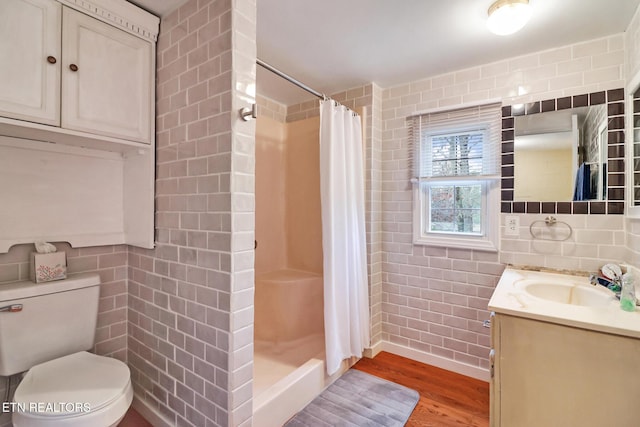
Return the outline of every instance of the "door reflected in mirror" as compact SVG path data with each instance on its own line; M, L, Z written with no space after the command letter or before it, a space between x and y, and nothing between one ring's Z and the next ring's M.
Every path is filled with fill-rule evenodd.
M607 128L608 116L605 104L514 117L515 119L514 160L514 201L558 201L605 200L607 185Z

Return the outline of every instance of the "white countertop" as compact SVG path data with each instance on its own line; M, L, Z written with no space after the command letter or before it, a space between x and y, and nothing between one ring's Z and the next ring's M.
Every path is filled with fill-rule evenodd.
M621 309L619 301L614 297L612 292L600 285L594 286L590 284L587 277L567 275L563 274L522 270L507 268L504 272L489 302L489 310L499 313L597 331L631 337L640 338L640 307L636 307L636 312L626 312ZM611 300L602 307L581 306L554 302L532 296L520 288L518 284L527 281L556 282L594 288L600 291L610 293ZM640 286L636 274L636 293Z

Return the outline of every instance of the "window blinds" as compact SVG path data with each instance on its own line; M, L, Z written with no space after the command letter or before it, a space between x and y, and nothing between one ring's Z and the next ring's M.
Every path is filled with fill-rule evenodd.
M500 157L501 103L494 103L452 110L417 115L409 118L413 177L421 180L428 179L470 177L474 179L489 179L498 178Z

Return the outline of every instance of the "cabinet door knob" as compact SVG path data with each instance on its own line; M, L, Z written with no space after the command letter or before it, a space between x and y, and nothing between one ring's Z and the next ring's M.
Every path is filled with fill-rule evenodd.
M53 56L49 56L48 55L47 60L50 64L55 64L57 61L55 57Z
M78 71L78 66L75 64L70 64L69 66L70 70L74 72Z

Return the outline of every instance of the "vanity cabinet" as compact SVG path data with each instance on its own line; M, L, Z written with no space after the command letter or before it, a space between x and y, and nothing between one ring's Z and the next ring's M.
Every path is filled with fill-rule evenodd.
M578 328L497 313L492 319L491 326L492 353L491 360L491 427L515 427L566 426L594 427L611 426L630 427L639 425L637 409L640 405L640 382L637 371L640 361L640 339Z
M1 0L0 5L0 50L3 59L0 63L0 116L47 125L58 126L62 129L150 144L152 137L154 68L154 53L153 43L53 0ZM10 130L16 125L31 127L29 123L9 123L2 134L23 137Z

